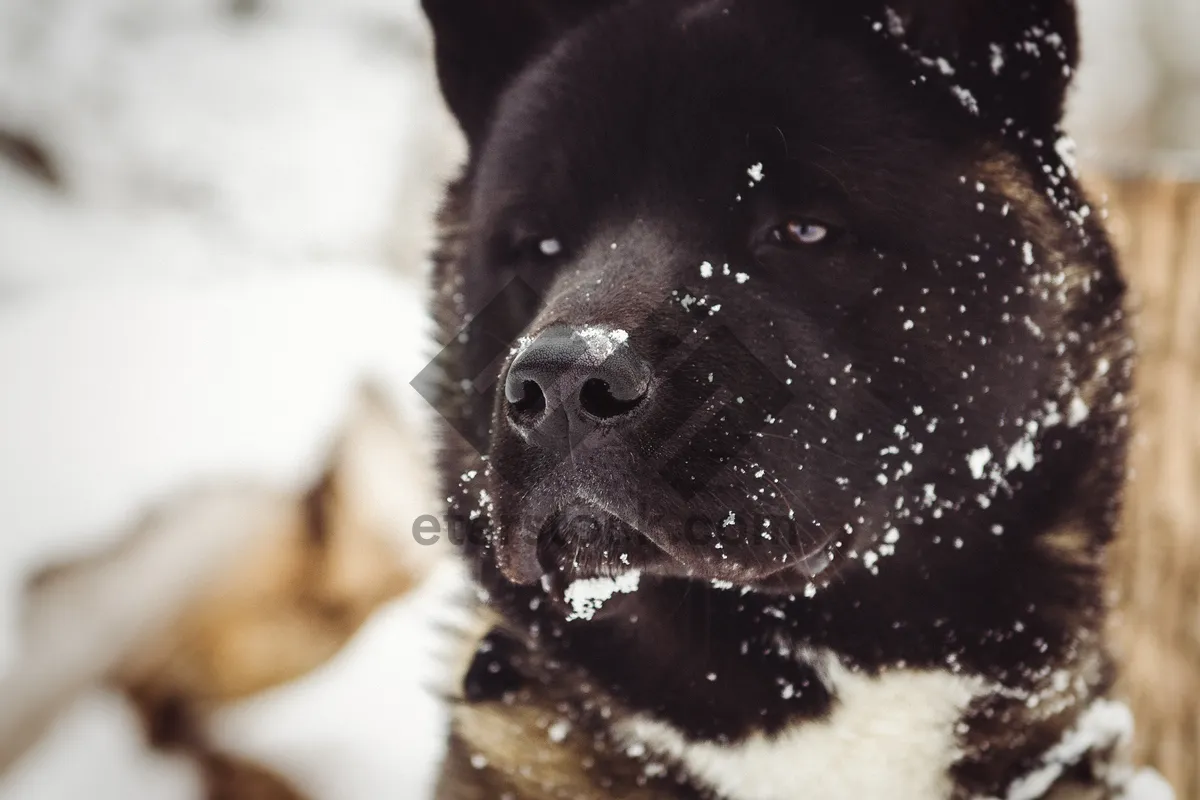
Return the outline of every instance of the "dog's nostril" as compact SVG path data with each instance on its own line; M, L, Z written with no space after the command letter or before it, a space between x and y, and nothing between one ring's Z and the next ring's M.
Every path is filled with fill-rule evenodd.
M513 410L523 415L536 416L546 409L546 398L540 386L534 380L525 380L519 384L518 396L511 400Z
M586 337L574 328L555 326L543 331L514 358L504 379L504 398L508 423L527 437L535 433L540 447L568 443L572 435L581 436L601 422L614 426L621 417L632 417L631 412L646 400L651 388L652 372L650 365L628 346L625 339L588 329Z
M591 378L585 382L580 392L580 404L583 411L599 419L610 419L627 414L639 405L645 396L645 392L639 392L629 399L623 399L615 396L608 382L599 378Z

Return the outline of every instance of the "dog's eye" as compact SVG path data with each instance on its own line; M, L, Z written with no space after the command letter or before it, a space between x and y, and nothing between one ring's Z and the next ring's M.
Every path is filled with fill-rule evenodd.
M548 226L519 223L513 226L499 229L494 233L489 242L489 257L492 263L498 266L517 266L556 262L564 258L568 253L568 245L564 238L546 234Z
M513 260L526 263L551 262L560 259L565 253L565 246L560 238L541 235L527 235L514 238L513 243L508 251L509 258Z
M806 247L826 243L834 237L834 231L829 225L810 219L793 219L772 229L770 233L771 242L779 245L793 247Z

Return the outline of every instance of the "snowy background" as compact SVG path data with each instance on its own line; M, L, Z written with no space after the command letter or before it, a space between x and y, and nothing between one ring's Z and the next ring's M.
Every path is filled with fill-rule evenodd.
M0 0L0 132L38 141L50 157L57 187L0 158L0 541L0 677L21 665L16 599L31 570L100 547L147 503L199 480L244 476L292 487L306 479L365 375L382 381L401 408L419 416L421 402L406 385L432 352L421 311L429 219L442 182L461 154L461 145L436 96L427 32L412 0ZM223 744L279 769L317 800L421 796L437 756L443 721L426 687L433 641L429 629L439 585L382 610L334 662L303 681L225 713L216 726ZM1200 0L1082 0L1087 64L1072 103L1072 125L1086 159L1127 164L1200 165ZM194 800L200 791L190 766L143 752L131 713L113 696L94 693L78 703L0 785L0 800Z
M1084 61L1072 101L1070 126L1081 146L1081 152L1105 163L1135 168L1147 166L1195 175L1200 164L1200 3L1195 0L1076 0L1080 9Z

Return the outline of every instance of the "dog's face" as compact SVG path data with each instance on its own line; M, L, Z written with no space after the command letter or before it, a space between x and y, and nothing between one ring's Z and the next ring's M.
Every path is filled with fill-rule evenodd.
M453 378L459 429L487 429L485 458L453 496L491 521L486 557L518 584L549 575L554 583L631 571L788 592L814 588L849 570L872 570L900 536L935 536L937 520L953 516L960 536L995 536L1004 522L979 512L1013 493L1043 454L1045 432L1087 413L1077 366L1080 341L1061 335L1063 318L1094 306L1079 298L1120 294L1116 280L1079 255L1098 235L1056 151L1063 88L1074 61L1074 37L1055 24L1069 3L1029 3L997 22L980 6L971 21L941 3L913 1L894 12L876 4L749 0L527 3L497 11L484 2L429 2L444 89L471 142L471 163L456 200L463 229L444 266L443 287L461 313L446 332L482 313L488 325L461 337Z

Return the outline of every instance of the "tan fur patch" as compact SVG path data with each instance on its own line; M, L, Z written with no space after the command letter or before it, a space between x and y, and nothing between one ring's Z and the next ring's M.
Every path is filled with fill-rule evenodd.
M1039 538L1039 545L1058 562L1075 566L1097 568L1100 556L1095 534L1079 522L1068 522L1056 526Z
M1020 217L1032 250L1027 257L1045 265L1028 289L1057 299L1067 329L1075 331L1077 324L1074 318L1092 302L1085 296L1096 280L1097 270L1070 231L1064 228L1061 213L1054 208L1050 199L1036 188L1029 174L1013 154L988 155L979 166L979 175L986 188L1000 193ZM1092 324L1086 334L1068 339L1061 346L1057 423L1071 427L1099 418L1116 427L1127 424L1132 403L1128 393L1135 349L1123 323L1125 318L1121 314ZM1097 533L1081 518L1063 521L1043 536L1043 546L1066 564L1097 567L1099 556ZM1095 485L1101 473L1095 470L1086 478L1087 492L1096 497L1118 492L1120 488ZM1073 223L1080 227L1086 222L1078 217Z
M700 798L695 789L678 779L674 767L645 752L630 750L610 732L608 721L629 715L618 702L598 691L580 672L544 663L533 650L525 667L527 682L508 702L456 703L452 715L452 741L436 795L441 800L495 800L504 796L526 800L654 800L658 798ZM469 640L468 652L474 653L479 640L491 627ZM459 683L469 663L458 674ZM480 619L491 619L482 610Z
M1038 246L1041 255L1061 271L1062 280L1053 287L1054 291L1066 293L1064 297L1070 297L1089 284L1095 274L1095 265L1076 257L1069 245L1060 220L1048 197L1037 189L1030 176L1012 153L1000 153L987 156L979 165L979 177L985 186L1006 198L1014 213L1019 215L1031 241Z

